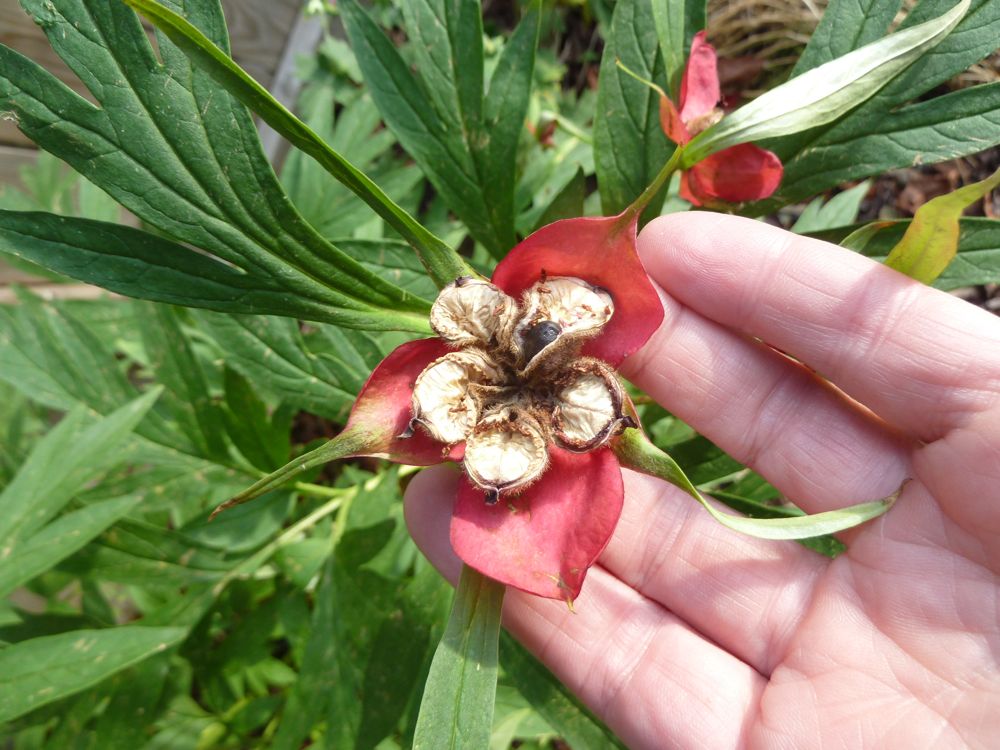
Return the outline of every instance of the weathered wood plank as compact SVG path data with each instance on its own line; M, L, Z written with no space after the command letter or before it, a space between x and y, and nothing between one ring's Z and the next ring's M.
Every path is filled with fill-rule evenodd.
M0 145L0 190L5 185L20 185L19 171L22 166L35 162L37 152L33 149Z
M268 85L272 82L286 44L286 39L297 18L302 5L300 0L222 0L230 30L234 58L256 78ZM42 32L20 6L18 0L0 0L0 42L35 60L83 95L85 90L65 63L53 52ZM10 122L0 120L0 144L27 146L31 143Z

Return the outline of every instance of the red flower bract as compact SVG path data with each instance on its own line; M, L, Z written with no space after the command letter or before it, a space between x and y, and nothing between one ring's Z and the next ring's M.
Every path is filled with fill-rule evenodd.
M544 597L572 600L579 594L587 570L608 543L622 510L623 488L618 460L606 445L584 454L549 446L549 467L541 478L518 494L502 496L499 503L487 505L480 490L465 480L457 496L450 537L456 553L467 564L495 580ZM635 250L636 218L635 212L617 217L567 219L542 228L515 247L498 266L491 281L514 299L543 277L572 276L607 291L615 304L614 315L599 335L586 342L582 353L616 366L643 345L663 319L663 308ZM375 369L359 396L348 423L348 429L367 431L379 446L364 453L421 465L462 458L461 445L450 450L418 431L412 438L398 439L411 420L411 398L415 380L426 367L449 350L440 338L408 342L395 350Z
M783 167L776 154L751 144L740 144L711 155L682 173L680 196L696 205L710 204L720 201L732 203L763 199L774 193L782 179ZM669 139L679 145L686 144L697 134L721 118L721 111L715 108L721 98L715 49L705 40L705 32L699 32L694 38L681 86L679 107L664 95L660 100L661 126Z

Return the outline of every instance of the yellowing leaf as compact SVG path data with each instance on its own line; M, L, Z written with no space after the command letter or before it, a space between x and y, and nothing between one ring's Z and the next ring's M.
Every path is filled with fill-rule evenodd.
M995 173L985 180L962 187L948 194L932 199L919 208L903 237L886 258L886 265L926 284L933 282L945 269L955 256L959 241L959 221L964 210L1000 184L1000 168Z

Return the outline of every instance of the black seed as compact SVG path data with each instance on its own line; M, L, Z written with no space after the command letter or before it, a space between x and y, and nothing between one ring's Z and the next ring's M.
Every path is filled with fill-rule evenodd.
M499 490L495 488L487 488L485 491L485 500L486 504L491 505L496 505L499 499Z
M543 320L530 327L523 336L523 350L526 362L532 360L539 352L558 338L561 332L561 327L553 321Z

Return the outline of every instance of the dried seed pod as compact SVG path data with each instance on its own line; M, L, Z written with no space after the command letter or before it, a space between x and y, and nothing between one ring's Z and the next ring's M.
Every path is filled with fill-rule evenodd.
M556 396L556 404L553 415L553 435L557 443L566 449L578 452L590 451L604 444L623 427L631 423L631 419L623 415L624 391L613 371L604 363L595 359L582 359L575 364L572 372L558 390Z
M490 384L500 378L500 371L484 353L473 348L445 355L427 366L417 379L414 386L412 399L413 423L422 424L433 439L449 445L463 441L473 431L479 417L479 404L472 387L478 383Z
M488 345L505 331L512 327L517 315L517 302L489 282L463 276L442 290L431 308L430 325L439 336L455 346Z
M584 340L598 334L613 314L614 306L610 295L605 291L574 277L552 277L538 282L523 294L522 305L524 312L515 329L515 340L519 346L521 355L521 367L527 370L558 368L567 353L574 353ZM542 340L541 333L556 332L550 340Z
M592 335L600 331L613 315L614 305L609 293L580 279L572 277L551 277L538 282L529 289L525 296L531 301L526 306L534 311L533 320L548 320L557 323L565 335Z
M523 488L541 476L548 464L548 457L543 430L537 420L524 410L506 405L484 416L468 439L465 448L464 465L470 480L485 491L487 503L496 502L501 492Z

